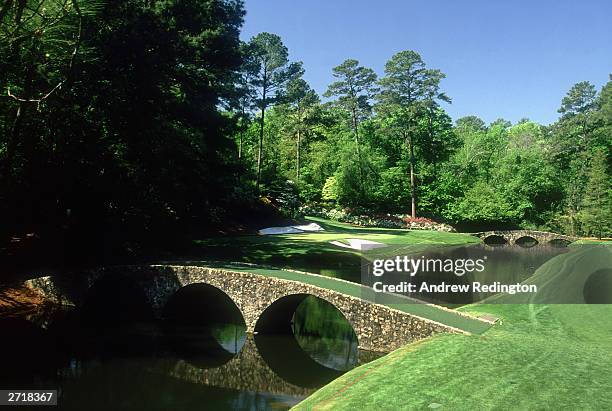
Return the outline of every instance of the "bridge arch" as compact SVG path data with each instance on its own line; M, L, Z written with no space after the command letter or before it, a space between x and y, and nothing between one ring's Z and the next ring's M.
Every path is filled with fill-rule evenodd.
M488 245L495 246L508 244L508 241L504 236L495 234L491 234L483 238L483 242Z
M310 388L324 384L339 376L344 370L349 369L357 364L358 337L353 326L339 308L331 302L314 294L298 293L283 296L272 302L260 315L255 325L255 343L262 358L275 373L285 380L300 387ZM341 344L341 347L332 345L330 350L335 351L334 357L342 358L345 363L338 361L330 361L330 358L319 358L309 345L313 342L307 338L312 336L308 327L308 315L320 315L316 322L321 326L319 337L331 337L344 338L348 326L349 334L346 340L349 344ZM335 333L329 333L332 325L338 326ZM332 340L323 338L317 341L320 343ZM304 310L304 308L318 308L318 310Z
M340 321L344 321L350 326L354 340L359 341L355 331L355 327L339 307L326 299L316 295L304 293L297 293L283 296L272 302L259 316L254 329L258 334L281 335L291 335L295 334L294 323L294 318L299 306L309 298L313 298L335 310L339 316Z
M554 247L566 247L570 245L571 243L571 241L567 239L561 238L554 238L549 241L549 244Z
M532 236L528 235L523 235L515 240L514 243L519 246L525 248L530 248L534 246L539 244L538 240Z
M201 282L195 282L186 285L180 288L169 297L162 310L162 318L165 320L183 324L196 325L208 325L222 323L228 323L245 326L245 321L243 313L232 298L225 292L219 288L207 283Z
M241 311L231 297L219 288L209 284L200 282L194 282L180 288L169 297L162 310L161 316L164 334L169 340L173 349L181 358L200 369L215 368L227 363L241 350L245 342L246 323Z

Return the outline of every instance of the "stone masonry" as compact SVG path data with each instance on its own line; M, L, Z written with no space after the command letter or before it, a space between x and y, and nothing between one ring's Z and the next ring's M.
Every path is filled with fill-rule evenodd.
M296 281L274 278L251 273L212 268L192 266L150 265L152 266L134 266L110 267L55 277L43 277L30 280L25 284L46 297L57 302L78 307L83 305L87 297L88 291L97 280L109 274L127 276L141 287L155 314L160 317L167 302L181 287L196 283L204 283L218 288L231 298L242 314L249 333L253 333L261 314L281 298L299 294L316 296L330 303L338 309L353 327L361 349L380 352L389 352L409 343L426 338L436 333L462 331L427 319L341 293Z
M566 242L570 243L576 240L578 238L565 235L541 231L525 230L510 230L506 231L498 230L496 231L490 231L471 233L471 234L484 240L492 236L502 237L509 244L515 244L517 240L527 237L536 240L538 243L543 244L556 240L566 241Z

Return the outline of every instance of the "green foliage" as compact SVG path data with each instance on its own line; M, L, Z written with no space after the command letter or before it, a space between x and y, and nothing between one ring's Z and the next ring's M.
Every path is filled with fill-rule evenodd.
M4 226L13 232L32 231L54 237L80 238L86 233L106 233L101 241L115 244L114 236L148 238L151 232L169 233L222 222L258 194L274 196L291 216L301 202L334 202L337 207L367 207L371 210L403 214L419 205L419 214L467 226L474 224L544 227L576 234L609 234L605 181L611 173L612 80L599 93L588 81L575 84L561 102L559 121L546 127L524 119L516 124L500 119L488 125L474 115L458 119L454 126L440 103L451 101L440 88L445 73L427 67L419 54L410 50L398 52L386 62L384 76L379 82L375 72L351 58L331 70L334 78L325 95L333 100L323 103L303 78L302 63L288 61L289 51L277 34L260 33L244 44L238 39L244 11L240 0L196 0L153 2L128 0L113 4L95 0L0 1L0 90L5 97L0 100L0 196Z
M595 149L603 150L609 159L611 119L608 113L612 104L608 84L598 95L589 83L578 83L562 101L562 119L547 128L526 119L514 124L500 118L488 125L474 115L458 119L455 126L439 103L451 101L440 89L443 72L427 68L419 54L413 51L404 51L392 56L385 66L385 76L379 81L380 93L375 84L375 74L351 58L332 70L337 80L330 85L325 95L337 99L323 105L300 77L288 83L285 102L270 112L265 134L268 147L263 151L268 160L263 163L266 185L277 179L297 181L301 199L308 202L333 201L340 207L367 207L378 211L401 213L408 211L413 198L418 202L422 214L446 220L465 227L520 226L553 229L574 234L583 233L581 214L588 172L588 161ZM371 102L374 98L377 103L373 112Z
M322 189L322 200L327 201L336 201L338 198L338 185L337 180L335 176L329 176L326 180L324 185Z
M583 201L583 206L580 214L580 218L584 232L588 235L594 235L601 239L603 234L612 231L612 180L607 172L606 155L601 151L597 151L592 158L586 191Z
M264 135L266 110L271 106L281 103L286 98L287 86L290 82L303 74L302 62L288 63L288 50L278 35L264 32L253 37L246 47L244 56L246 61L242 68L247 71L244 75L248 81L247 92L253 92L253 108L259 111L259 140L257 152L257 160L256 183L258 191L260 186L264 151Z
M596 94L597 94L595 87L591 83L584 81L576 84L569 90L567 94L562 100L561 106L558 112L563 114L565 116L569 116L586 113L594 107Z
M465 193L465 197L458 203L452 212L455 213L455 220L464 220L468 222L486 223L515 221L519 216L519 211L514 208L510 202L504 195L489 184L483 181L479 181Z
M352 115L353 127L361 120L367 117L371 111L371 99L375 96L377 91L376 84L377 77L375 73L372 69L360 66L358 61L353 59L347 59L340 65L333 68L333 76L338 80L330 84L324 96L327 97L337 97L336 103Z
M106 4L90 1L46 1L16 3L3 15L0 48L0 87L5 95L9 91L15 97L0 99L1 150L2 154L1 197L6 226L18 231L30 230L50 236L89 237L118 246L125 237L147 237L147 233L180 230L195 223L207 225L209 213L219 209L229 210L228 201L233 200L239 170L230 154L235 150L229 137L233 124L218 110L233 85L233 73L240 65L239 32L244 12L240 1L197 0L156 2L127 1Z

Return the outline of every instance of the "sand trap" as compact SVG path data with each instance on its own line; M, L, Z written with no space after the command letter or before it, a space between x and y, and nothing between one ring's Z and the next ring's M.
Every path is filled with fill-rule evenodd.
M340 247L353 249L362 251L374 249L378 248L387 247L387 245L385 244L373 241L360 239L346 239L348 244L338 241L332 241L329 243Z
M259 234L263 235L286 234L290 234L308 232L319 232L324 230L321 226L315 223L309 223L311 224L303 225L288 226L278 227L271 227L259 230Z

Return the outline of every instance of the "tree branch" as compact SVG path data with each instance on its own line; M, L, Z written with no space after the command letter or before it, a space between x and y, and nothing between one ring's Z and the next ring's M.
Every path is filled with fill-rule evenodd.
M82 14L78 4L77 0L72 0L72 3L78 16L78 25L77 36L75 40L75 44L68 63L66 78L57 84L48 92L39 98L31 99L22 98L15 95L11 92L10 87L7 88L7 96L19 102L28 103L37 103L37 110L40 111L40 105L48 98L58 90L70 79L76 58L80 48L82 36Z

